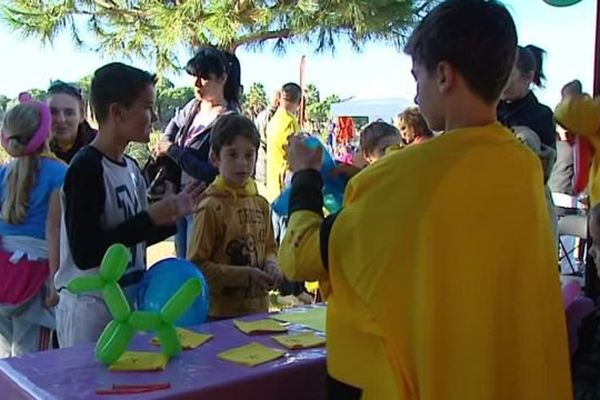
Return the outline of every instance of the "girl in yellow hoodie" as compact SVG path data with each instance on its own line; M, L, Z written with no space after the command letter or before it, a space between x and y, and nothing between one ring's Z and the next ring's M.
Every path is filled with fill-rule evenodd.
M254 170L260 138L258 130L250 120L242 116L232 114L221 118L214 126L211 136L211 160L219 169L219 175L206 191L195 215L187 257L198 266L207 278L211 293L209 316L212 320L268 311L268 289L276 287L280 282L282 276L276 263L276 248L271 221L270 210L267 200L258 194L257 187L251 176Z

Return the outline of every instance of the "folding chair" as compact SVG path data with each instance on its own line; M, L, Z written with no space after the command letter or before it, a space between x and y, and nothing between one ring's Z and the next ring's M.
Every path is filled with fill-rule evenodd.
M584 262L586 254L587 230L587 219L583 205L576 197L561 193L552 193L552 197L555 204L558 217L559 262L561 267L561 274L565 260L570 270L570 274L581 276L583 270L578 266Z

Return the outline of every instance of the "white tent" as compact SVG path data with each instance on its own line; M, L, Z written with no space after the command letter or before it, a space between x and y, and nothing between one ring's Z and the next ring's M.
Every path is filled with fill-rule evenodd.
M394 117L408 107L413 106L414 102L410 100L402 98L383 98L381 99L352 99L337 103L331 104L331 113L332 117L340 117L344 116L351 117L368 117L370 122L381 118L383 120L390 123Z

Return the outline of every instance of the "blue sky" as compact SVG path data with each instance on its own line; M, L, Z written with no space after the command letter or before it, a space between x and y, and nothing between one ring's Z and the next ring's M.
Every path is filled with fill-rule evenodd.
M242 65L242 82L247 87L254 81L262 82L269 92L287 81L298 81L300 57L307 54L307 82L315 83L319 87L322 97L335 92L343 97L357 96L361 98L398 97L413 98L415 87L410 71L411 65L410 59L392 46L375 43L367 45L359 54L345 45L339 46L336 53L314 54L311 47L303 44L290 46L284 55L273 54L269 45L258 51L239 50L238 55ZM583 0L577 5L566 8L557 8L546 5L542 0L506 0L506 4L512 13L517 25L520 45L534 44L547 50L545 70L548 79L546 88L539 92L539 97L551 107L559 100L561 86L568 81L577 78L583 82L585 90L592 91L595 24L595 0ZM35 87L46 88L52 78L73 81L87 74L109 61L124 61L117 57L106 57L102 54L77 50L66 35L60 36L52 46L43 46L33 39L25 39L0 25L0 54L4 55L0 78L0 93L14 96L20 91ZM191 84L190 78L184 73L169 77L179 85ZM152 71L152 61L137 60L125 61Z

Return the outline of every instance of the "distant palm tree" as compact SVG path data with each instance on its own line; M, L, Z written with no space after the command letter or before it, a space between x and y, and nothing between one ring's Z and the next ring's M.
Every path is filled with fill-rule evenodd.
M253 119L257 116L257 114L265 108L268 104L266 92L263 84L258 82L253 82L244 97L243 105L245 110L249 116Z

